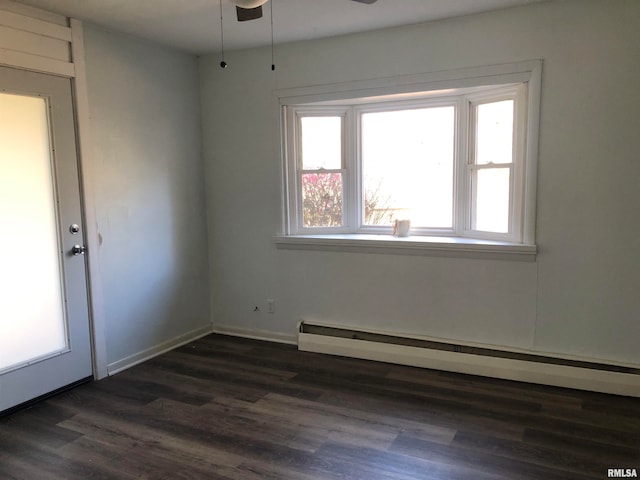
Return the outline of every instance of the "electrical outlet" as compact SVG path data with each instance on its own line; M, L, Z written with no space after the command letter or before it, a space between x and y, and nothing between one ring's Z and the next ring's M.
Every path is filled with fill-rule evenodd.
M267 312L271 314L275 313L275 300L273 299L267 299Z

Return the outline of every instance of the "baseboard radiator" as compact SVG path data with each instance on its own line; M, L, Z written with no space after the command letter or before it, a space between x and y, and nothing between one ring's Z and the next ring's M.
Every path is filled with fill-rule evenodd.
M447 371L584 390L630 396L640 397L640 368L549 356L532 353L504 350L494 347L486 348L432 339L414 338L385 333L368 332L340 326L316 324L302 321L299 325L298 336L299 350Z

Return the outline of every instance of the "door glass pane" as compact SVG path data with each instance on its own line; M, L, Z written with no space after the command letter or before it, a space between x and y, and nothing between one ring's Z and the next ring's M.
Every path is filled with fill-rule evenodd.
M328 116L326 117L303 117L300 119L301 123L301 144L302 170L313 170L322 168L327 169L342 169L342 117L336 116Z
M333 173L305 173L301 175L303 211L303 223L304 227L337 227L343 225L343 186L342 173L335 172Z
M364 225L390 225L394 219L410 219L413 227L452 228L454 164L454 127L455 110L452 106L395 111L364 113L362 117L362 163L363 169Z
M514 100L506 100L497 102L482 104L477 106L477 145L476 164L503 163L511 163L513 159L513 144Z
M0 359L0 371L65 349L66 335L55 202L51 161L47 108L46 103L42 98L0 93Z
M510 185L510 168L489 168L476 171L476 185L475 192L476 198L475 229L481 231L501 233L507 233L509 230L509 207Z

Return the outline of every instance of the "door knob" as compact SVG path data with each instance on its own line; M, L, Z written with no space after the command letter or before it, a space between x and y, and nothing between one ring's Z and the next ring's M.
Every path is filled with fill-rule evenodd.
M78 245L74 245L71 250L71 252L74 256L83 255L84 255L86 251L86 247L84 246Z

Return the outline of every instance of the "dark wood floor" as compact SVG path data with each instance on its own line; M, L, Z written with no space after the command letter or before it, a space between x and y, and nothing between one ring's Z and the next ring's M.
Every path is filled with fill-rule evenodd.
M640 473L640 399L612 396L298 352L295 347L216 335L212 335L110 378L79 387L0 420L0 479L40 480L103 479L248 479L345 479L372 480L459 479L558 480L607 478L607 468L636 468Z

